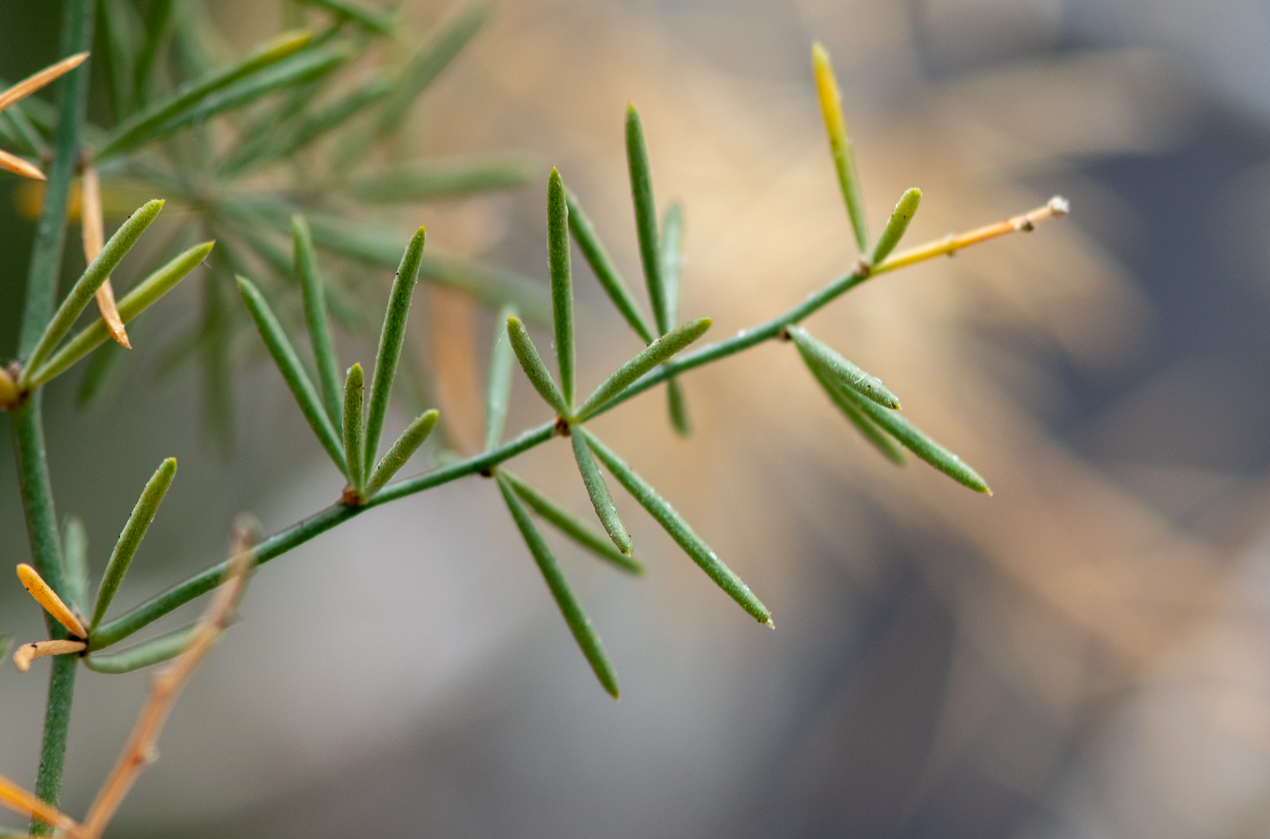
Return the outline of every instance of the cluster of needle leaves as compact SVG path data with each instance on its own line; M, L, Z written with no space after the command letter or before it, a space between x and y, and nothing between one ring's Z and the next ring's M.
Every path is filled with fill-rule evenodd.
M307 215L312 243L330 259L332 281L325 289L328 307L347 331L364 331L373 320L365 302L368 270L393 268L409 236L380 220L395 206L526 185L535 169L517 156L423 159L393 154L412 106L485 24L491 8L475 3L457 9L424 39L417 38L394 13L340 0L287 0L285 5L293 28L234 58L219 39L203 0L98 0L95 62L102 74L113 124L83 123L83 195L99 177L105 213L128 212L134 196L162 196L176 220L157 249L160 262L198 240L216 240L217 247L203 278L200 317L163 349L158 368L169 372L190 361L201 366L208 439L226 456L232 448L233 380L237 368L252 356L244 342L247 320L235 302L234 275L251 272L264 289L288 297L279 310L287 321L297 320L297 277L286 246L292 215ZM532 280L435 251L420 263L421 276L495 306L511 301L542 319L546 301ZM58 121L55 107L33 98L6 111L0 121L0 141L33 161L47 160ZM93 356L80 385L80 401L92 400L124 353L109 346Z
M679 323L679 296L683 209L672 205L659 223L643 129L634 106L627 109L624 135L649 318L557 169L547 183L547 223L554 374L539 352L522 316L536 296L511 299L498 284L468 288L500 309L490 357L484 451L394 482L439 420L435 409L420 414L381 455L381 443L415 285L430 265L422 227L404 243L382 324L368 392L360 363L341 371L328 312L338 304L319 268L319 250L333 250L334 227L281 196L180 194L201 207L201 222L268 257L269 267L298 284L312 367L301 357L276 306L285 286L269 287L250 266L229 258L241 304L232 310L247 315L345 486L331 506L261 541L240 542L229 558L110 620L110 607L176 473L175 459L164 460L143 490L90 599L88 553L82 526L73 518L49 536L53 504L38 424L39 389L97 349L213 253L211 241L184 250L138 284L116 304L99 294L110 274L163 208L162 200L145 203L104 244L85 232L86 270L24 342L16 362L0 374L0 407L14 416L35 565L19 565L18 578L46 613L51 639L21 645L12 657L22 671L39 657L56 656L37 797L0 777L0 804L33 818L32 831L97 839L141 765L179 685L226 625L251 569L374 507L469 476L492 478L577 643L605 691L618 697L618 680L601 642L536 523L542 519L583 548L629 574L643 572L608 481L614 478L708 576L752 618L771 627L771 612L664 497L586 426L589 421L651 388L666 384L669 422L681 435L691 432L682 374L768 341L790 342L829 398L868 442L897 464L908 451L972 490L989 493L976 471L906 420L891 389L798 325L802 320L871 277L1061 216L1067 207L1059 197L1026 214L899 253L894 252L921 200L916 188L903 194L878 239L870 243L839 94L826 53L817 45L812 61L833 155L859 257L854 267L785 313L718 343L692 347L712 325L708 317ZM210 172L234 175L292 157L330 121L318 116L364 100L384 106L371 134L401 118L402 110L470 34L471 20L438 36L449 47L426 46L401 74L340 105L312 106L327 74L369 39L393 31L389 20L338 0L313 1L336 15L336 22L320 36L288 35L164 98L148 101L155 32L180 25L172 5L154 0L141 54L125 68L107 66L121 123L98 135L82 171L180 180L194 190ZM155 696L121 762L129 767L109 781L83 824L54 809L73 684L57 664L76 660L96 672L118 674L177 659L156 681ZM571 255L574 243L625 321L647 346L578 400ZM567 438L599 528L548 497L505 466L513 457L561 437ZM206 168L184 169L183 143L198 144L205 119L283 89L285 131L260 133L243 114L243 138ZM553 418L504 442L504 430L516 362L550 411ZM203 620L119 650L114 646L186 603L227 583ZM291 254L254 239L257 224L285 212ZM54 169L66 188L73 147L60 141ZM129 156L147 142L166 149L172 170L158 168L158 153ZM96 297L99 315L71 337L75 322ZM106 40L119 39L119 20L103 15ZM215 252L235 251L218 239ZM44 768L56 757L56 778ZM103 11L125 5L102 0Z

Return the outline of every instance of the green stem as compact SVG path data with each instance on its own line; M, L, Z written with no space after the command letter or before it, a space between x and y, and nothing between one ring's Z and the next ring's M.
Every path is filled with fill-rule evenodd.
M556 422L552 421L527 430L513 440L501 446L416 477L388 485L362 506L356 507L338 503L262 541L257 547L257 562L263 564L371 508L475 474L486 473L499 464L548 441L556 434ZM783 329L806 318L866 279L868 275L854 272L843 276L811 295L800 305L754 329L741 332L732 338L687 354L648 373L591 413L590 419L675 375L748 349L760 343L781 337ZM219 585L228 564L222 562L194 576L99 628L90 639L90 651L110 646Z
M18 354L24 357L32 351L49 321L53 311L65 235L68 195L79 154L79 132L84 113L88 86L88 62L59 81L59 117L53 162L49 170L44 206L32 250ZM35 566L47 583L62 596L66 593L59 537L44 447L40 392L35 392L25 405L13 412L20 487ZM37 796L56 806L59 797L77 665L76 657L58 656L52 665L40 762L35 789ZM94 3L90 0L65 0L61 46L62 57L92 49ZM51 638L66 638L64 629L46 615ZM31 823L32 835L50 835L52 829L40 822Z

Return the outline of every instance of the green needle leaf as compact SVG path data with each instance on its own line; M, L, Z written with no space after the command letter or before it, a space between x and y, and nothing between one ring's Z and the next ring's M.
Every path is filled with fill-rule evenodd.
M175 458L167 458L160 466L146 485L117 541L99 586L92 621L89 627L90 634L101 622L119 586L123 580L135 553L140 544L176 474L177 462Z
M49 322L26 363L25 369L35 370L63 339L94 295L162 209L164 201L153 199L134 212L114 234L76 282Z
M366 432L364 467L368 469L375 461L385 418L392 384L400 357L405 334L405 328L425 243L425 230L421 226L411 239L404 253L392 286L390 297L381 332L372 382Z
M629 534L620 519L608 488L583 435L579 434L571 434L571 441L576 461L585 486L596 513L613 542L622 553L629 555L633 549Z
M507 332L511 346L525 373L541 397L561 416L568 416L569 412L565 403L564 398L534 345L524 325L518 317L512 316L507 319Z
M546 582L571 632L604 689L616 699L620 696L616 677L599 638L564 577L555 558L515 492L510 481L500 472L496 472L495 477L507 506Z
M128 323L170 290L205 259L212 250L215 242L205 242L182 253L134 287L117 305L122 323ZM65 344L59 351L28 378L28 383L33 386L45 383L66 370L77 361L109 338L105 323L98 319Z
M496 448L501 441L509 405L512 380L512 367L514 355L505 325L509 319L517 314L516 307L508 305L503 307L496 318L494 340L490 356L490 369L487 393L485 451Z
M343 422L343 443L348 466L348 478L353 489L360 493L364 484L365 468L363 464L364 446L364 374L360 364L354 364L347 372L344 391Z
M549 179L548 200L548 224L549 260L553 309L553 322L561 389L566 405L572 407L575 392L574 383L575 357L570 249L568 231L567 204L563 182L558 170L553 168Z
M350 183L348 190L353 198L368 203L402 203L419 202L488 191L509 189L524 186L534 178L533 168L523 159L491 159L480 157L457 157L452 159L433 160L405 165Z
M922 194L918 188L911 188L905 192L897 203L887 224L875 245L870 258L870 265L878 265L888 256L899 242L920 205Z
M199 627L199 623L196 623L177 629L120 652L106 655L91 654L83 659L88 669L105 674L123 674L167 661L179 655L186 647Z
M582 421L593 415L610 399L650 370L664 362L705 333L713 321L707 317L690 322L659 338L623 365L594 391L577 411L576 421Z
M851 148L851 142L842 108L840 92L827 51L818 43L813 46L812 56L814 72L820 101L840 184L860 255L868 253L868 233L861 192Z
M327 315L323 290L313 251L311 236L307 223L302 216L294 216L292 222L292 228L295 256L295 272L301 282L307 323L326 409L333 424L338 427L342 424L341 403L341 390L338 374L338 361Z
M595 437L580 426L575 426L571 433L583 435L587 443L608 469L657 521L706 574L756 620L769 626L773 626L770 613L744 582L719 559L712 549L697 535L683 518L637 473Z
M958 457L934 441L897 413L874 403L848 388L841 388L840 392L860 410L916 455L958 482L981 493L991 495L991 490L981 476Z
M678 324L678 314L680 276L682 264L682 248L684 223L682 208L679 203L674 203L669 208L663 218L660 248L661 273L666 311L667 330Z
M593 224L583 211L573 193L566 191L569 226L574 238L600 283L616 307L637 334L648 344L654 340L653 333L646 324L625 282L595 232Z
M804 357L804 361L815 378L833 402L862 435L871 443L888 459L897 465L904 465L906 460L903 450L892 437L859 409L841 391L846 389L821 368Z
M436 424L439 415L436 410L429 410L414 420L403 432L375 468L365 489L366 498L372 498L400 470L429 435Z
M897 397L877 378L867 373L799 326L791 325L785 328L808 365L817 364L837 381L885 407L895 409L901 407Z
M563 509L515 475L500 468L497 473L506 477L522 500L536 513L580 546L625 571L636 575L643 574L643 566L636 559L616 549L607 535L597 532Z
M348 469L339 437L293 347L264 297L251 281L239 275L237 281L241 296L249 310L264 342L305 417L320 442L339 469L347 476Z
M669 378L667 382L667 399L668 411L673 428L681 436L686 437L691 434L691 424L687 409L686 400L679 382L677 378Z
M667 333L670 328L668 317L669 311L667 304L659 254L659 239L650 168L642 126L638 113L632 104L628 106L626 121L626 144L631 186L641 258L654 317L660 335Z
M300 51L310 42L312 35L306 31L284 33L260 45L242 61L211 71L201 79L152 104L119 125L107 134L94 159L100 161L117 154L129 151L154 136L161 127L182 120L211 95Z
M87 558L87 539L83 524L77 517L71 516L66 519L63 531L63 551L66 574L67 594L72 608L80 617L87 612L88 571Z

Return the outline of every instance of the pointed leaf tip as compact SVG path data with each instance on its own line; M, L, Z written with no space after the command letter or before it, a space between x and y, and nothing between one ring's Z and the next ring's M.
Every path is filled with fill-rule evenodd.
M870 265L878 265L891 253L906 231L921 202L922 194L920 189L910 188L899 199L886 226L876 242L870 258Z
M730 569L665 499L626 463L593 435L580 426L575 426L572 433L583 435L588 445L608 470L666 531L701 569L729 596L759 623L770 624L771 613L740 578Z
M135 554L157 511L173 481L177 470L177 462L174 457L164 460L145 486L117 541L99 586L96 602L89 630L95 630L100 624L128 570Z
M502 471L495 471L495 477L501 493L514 521L533 557L574 638L604 689L616 699L619 693L616 677L599 637L570 587L554 557L538 529L521 502L511 482Z

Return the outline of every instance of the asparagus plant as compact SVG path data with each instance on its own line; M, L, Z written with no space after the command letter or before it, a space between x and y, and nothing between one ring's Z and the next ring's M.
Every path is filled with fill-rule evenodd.
M358 127L360 144L400 123L406 106L470 35L474 18L462 16L395 79L382 79L325 107L311 105L326 77L371 39L397 32L394 19L341 0L312 0L337 20L319 35L286 35L166 96L152 97L160 35L172 26L178 46L195 60L198 50L171 3L155 2L139 52L114 49L128 27L112 0L101 2L107 84L122 121L107 132L83 122L88 46L93 42L93 2L68 0L64 36L67 59L0 96L2 107L64 73L55 119L45 120L53 144L42 217L33 252L21 338L14 363L0 373L0 407L11 415L33 562L18 566L19 580L44 610L50 639L20 645L12 658L23 671L40 656L54 658L39 773L33 794L0 777L0 804L32 818L31 833L98 839L123 800L184 680L228 625L252 569L375 507L474 475L492 479L581 652L606 693L619 696L617 673L594 627L542 535L540 520L616 569L639 575L644 569L612 497L610 478L630 494L719 588L759 624L773 626L771 611L660 493L590 428L590 422L649 389L666 385L669 421L680 434L690 430L682 378L691 371L770 341L788 342L826 394L864 438L894 463L904 463L906 450L975 492L990 493L979 473L907 420L892 390L799 325L804 319L873 277L1066 214L1062 198L1003 222L895 253L921 198L919 190L904 192L882 233L870 244L845 120L828 55L814 47L814 71L849 225L861 254L852 268L785 313L716 343L700 345L711 319L679 320L678 303L684 210L674 204L658 222L643 126L633 105L625 116L626 149L648 305L646 315L559 172L552 169L547 186L548 273L554 368L540 354L525 320L539 299L469 271L475 296L500 307L490 355L484 451L397 480L439 420L435 409L420 414L385 451L383 434L416 281L422 276L447 277L428 256L422 227L403 244L369 378L359 362L343 373L327 312L335 297L321 277L319 249L369 257L326 217L275 197L214 199L204 208L210 228L265 255L270 266L297 279L313 366L307 366L276 306L286 287L270 287L244 263L232 259L240 302L334 469L331 506L258 541L241 526L229 558L119 614L110 609L142 539L177 474L175 459L162 461L128 517L90 602L88 552L81 525L73 518L59 531L43 445L42 389L100 348L213 253L213 241L187 248L137 284L116 303L98 292L164 206L160 200L144 204L104 243L84 237L89 266L55 307L55 292L72 178L160 140L174 167L166 175L131 156L126 171L193 185L180 142L197 142L205 120L270 93L281 94L284 131L273 133L248 125L242 143L213 162L211 171L229 177L287 157L356 110L381 101L378 117ZM57 808L76 673L80 665L102 674L126 673L168 661L117 766L83 822ZM625 322L646 345L579 400L571 253L574 242ZM599 528L509 470L511 459L565 436ZM515 361L549 409L550 419L504 440ZM202 620L123 648L119 645L179 607L219 588ZM291 232L292 255L275 254L250 228L261 219ZM409 188L371 179L348 186L356 194L394 200ZM28 178L45 176L32 161L4 152L0 165ZM100 310L72 337L75 322L95 298ZM489 183L470 173L429 183ZM6 125L40 124L35 108ZM14 135L36 144L39 127Z

